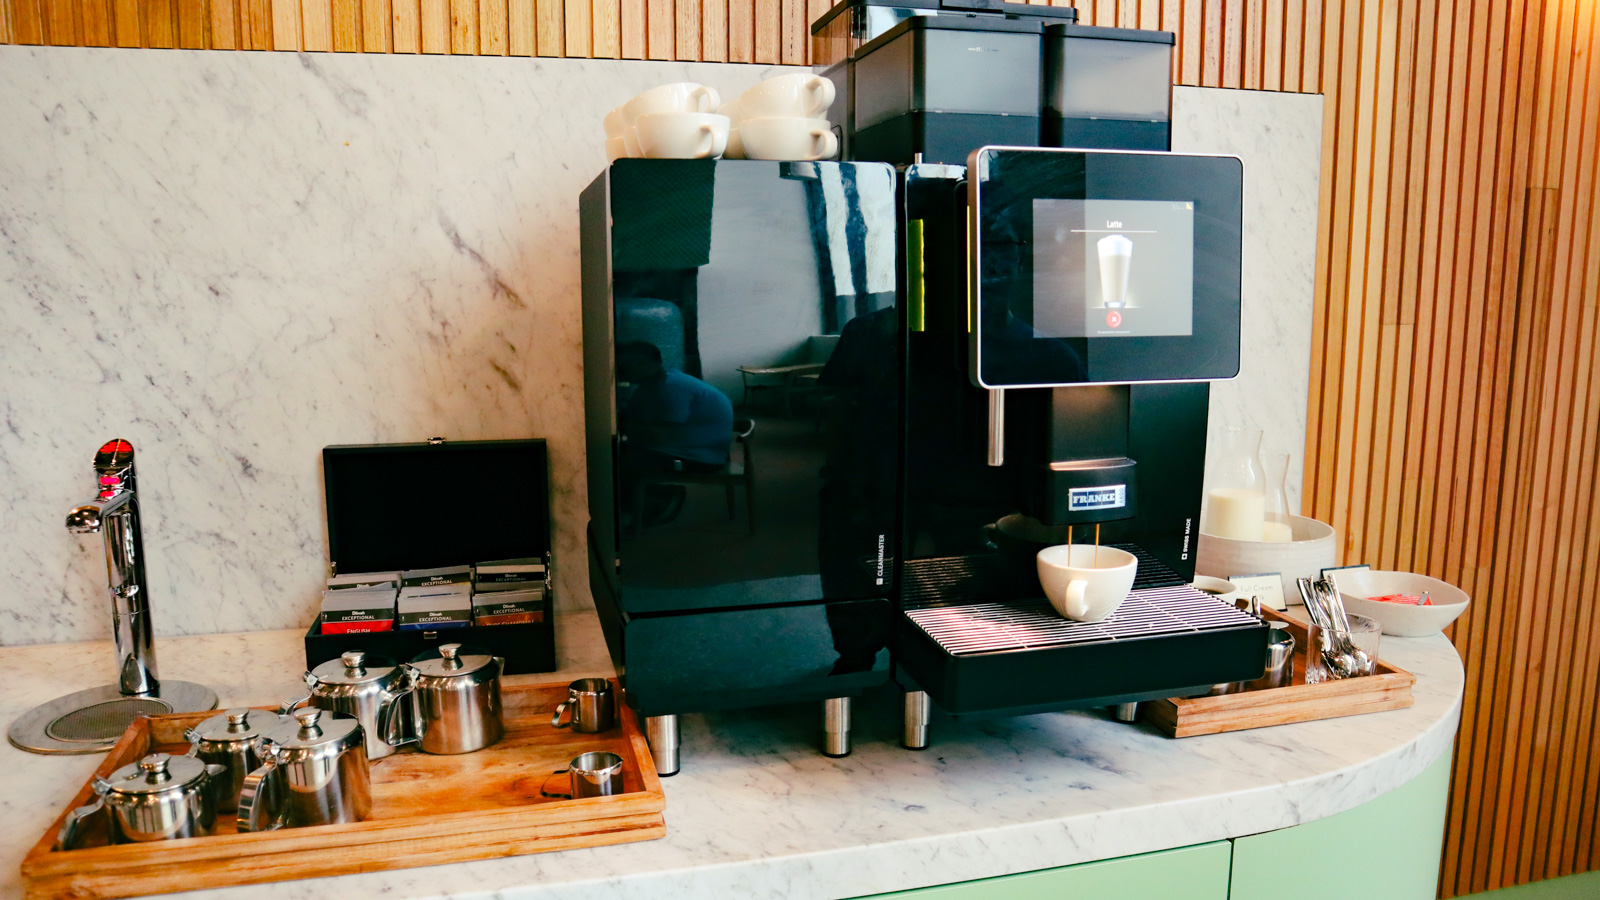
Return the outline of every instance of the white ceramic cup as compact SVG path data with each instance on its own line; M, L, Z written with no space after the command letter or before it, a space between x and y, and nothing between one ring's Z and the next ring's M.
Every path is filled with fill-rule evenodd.
M624 138L620 137L608 138L605 142L605 146L608 162L614 162L618 160L629 156Z
M637 135L636 128L630 125L624 129L623 138L625 151L628 158L642 158L643 154L639 144Z
M640 115L635 121L638 143L644 157L658 159L698 159L720 156L725 149L729 131L728 117L712 113L655 113Z
M624 126L634 126L640 115L677 112L692 113L714 112L721 104L720 96L716 90L697 83L683 82L658 86L636 96L620 108Z
M1137 559L1129 552L1112 547L1072 544L1051 546L1040 550L1037 555L1037 571L1047 599L1060 614L1067 618L1085 622L1099 622L1114 613L1131 590L1137 570Z
M746 158L768 160L814 160L831 158L837 153L838 144L829 122L824 119L776 117L742 119L739 126L742 145Z
M620 107L610 111L604 116L603 125L607 139L618 139L622 137L625 125Z
M748 89L735 102L734 119L780 117L809 119L823 116L835 99L836 88L830 79L818 75L802 74L790 74L765 80Z
M729 134L724 154L724 159L747 159L737 125L730 127Z
M1196 589L1214 596L1220 601L1232 606L1240 593L1236 585L1227 580L1210 576L1196 575L1190 585Z

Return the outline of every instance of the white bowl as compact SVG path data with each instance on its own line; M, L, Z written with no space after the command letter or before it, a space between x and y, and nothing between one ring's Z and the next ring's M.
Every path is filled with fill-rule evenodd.
M1202 533L1197 537L1196 574L1225 579L1238 575L1249 575L1276 572L1282 576L1284 599L1291 604L1300 602L1296 579L1300 577L1319 578L1322 569L1336 566L1338 548L1334 529L1325 523L1307 517L1293 516L1289 518L1294 540L1286 542L1243 541Z
M1392 571L1342 570L1333 574L1348 612L1370 617L1378 621L1385 635L1412 637L1436 634L1456 619L1467 609L1470 599L1464 591L1443 581L1420 574ZM1426 590L1433 604L1429 606L1415 606L1365 599L1369 597L1395 594L1418 596Z

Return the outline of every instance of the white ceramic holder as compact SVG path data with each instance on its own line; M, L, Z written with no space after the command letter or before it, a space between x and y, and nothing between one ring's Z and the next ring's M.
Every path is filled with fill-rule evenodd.
M1196 574L1225 579L1235 576L1278 572L1282 577L1285 599L1291 604L1299 602L1299 594L1295 579L1302 577L1319 578L1323 569L1338 565L1338 550L1335 529L1317 520L1300 516L1289 516L1293 540L1286 542L1243 541L1202 533L1198 536L1196 556Z

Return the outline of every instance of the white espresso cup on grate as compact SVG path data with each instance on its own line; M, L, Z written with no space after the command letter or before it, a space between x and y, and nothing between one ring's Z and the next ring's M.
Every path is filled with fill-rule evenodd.
M1137 559L1129 552L1112 547L1079 544L1049 546L1039 551L1036 558L1038 576L1046 597L1059 614L1070 619L1086 622L1098 622L1113 614L1126 598L1132 588L1137 570Z

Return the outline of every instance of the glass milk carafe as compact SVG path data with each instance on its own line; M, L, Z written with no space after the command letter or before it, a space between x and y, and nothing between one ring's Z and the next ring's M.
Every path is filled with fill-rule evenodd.
M1224 431L1221 452L1207 492L1204 531L1213 535L1237 540L1260 541L1264 540L1266 488L1259 453L1262 436L1262 430L1231 427Z
M1263 540L1270 542L1290 542L1294 540L1287 495L1287 483L1291 456L1287 454L1273 454L1268 457L1265 472L1266 499L1264 523Z

